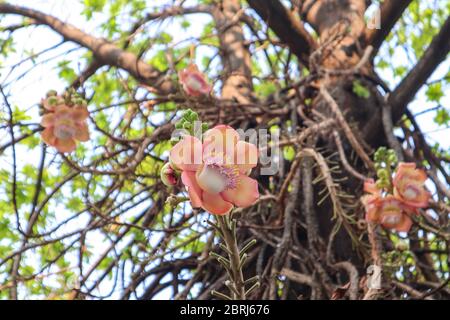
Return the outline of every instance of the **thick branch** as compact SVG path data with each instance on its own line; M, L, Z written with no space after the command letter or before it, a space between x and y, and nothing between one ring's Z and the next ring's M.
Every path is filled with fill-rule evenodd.
M239 103L248 104L252 101L251 97L253 89L252 83L251 58L248 48L245 43L245 36L239 19L243 12L239 0L222 0L221 6L217 6L212 10L212 14L215 21L220 42L221 55L223 66L223 75L222 98L231 100L234 99Z
M16 14L34 19L36 23L48 26L67 40L72 41L90 50L99 61L105 64L118 67L125 70L138 80L150 86L155 88L158 93L165 94L175 91L172 83L168 80L158 71L140 59L134 54L121 49L106 40L94 37L73 26L62 21L52 16L36 10L4 3L0 3L0 13L7 14Z
M400 119L404 112L409 102L413 99L417 92L430 76L441 62L443 62L450 50L450 17L448 17L438 34L434 38L428 48L418 62L392 93L388 100L393 110L393 119L394 123Z
M380 29L366 29L365 36L368 44L372 45L374 48L373 54L374 56L396 23L400 18L412 0L387 0L382 3L380 10Z
M305 29L301 22L291 13L287 10L279 0L268 0L264 1L256 0L248 0L248 3L278 36L282 42L286 43L292 51L304 65L308 65L309 54L315 49L316 45L315 41Z

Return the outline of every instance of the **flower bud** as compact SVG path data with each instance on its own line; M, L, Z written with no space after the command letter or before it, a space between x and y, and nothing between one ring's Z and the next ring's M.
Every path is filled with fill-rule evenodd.
M387 160L390 162L388 163L395 164L396 164L398 160L396 155L394 154L389 154Z
M388 179L389 175L388 171L385 169L380 169L378 170L377 171L377 176L381 179L383 180Z
M162 168L160 173L161 181L167 186L173 186L177 184L178 180L177 176L176 175L175 170L171 167L170 163L166 163Z
M50 96L47 101L48 101L48 105L53 106L57 105L59 101L58 101L57 97L53 96Z
M51 91L48 91L46 95L47 97L56 96L57 94L58 93L54 90L49 90Z

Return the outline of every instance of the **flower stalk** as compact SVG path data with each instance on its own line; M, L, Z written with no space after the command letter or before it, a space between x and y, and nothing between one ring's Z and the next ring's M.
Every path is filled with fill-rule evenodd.
M236 220L233 219L231 215L226 215L222 216L216 216L217 224L210 222L208 224L214 224L224 243L219 245L227 253L228 259L216 253L212 252L209 254L216 259L227 271L229 278L225 283L225 286L229 288L230 296L213 290L210 294L222 299L241 300L245 300L253 290L259 287L259 277L253 277L247 280L244 280L243 270L242 270L248 258L247 252L256 242L256 240L251 240L240 250L238 246L236 234ZM245 286L249 286L248 290Z

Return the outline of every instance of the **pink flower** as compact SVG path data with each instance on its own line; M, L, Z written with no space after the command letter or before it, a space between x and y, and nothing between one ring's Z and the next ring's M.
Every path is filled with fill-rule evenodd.
M184 69L179 72L179 78L184 90L188 95L196 97L203 95L207 95L211 91L211 87L208 83L204 74L199 71L198 67L194 64L190 64L187 68Z
M412 220L410 217L411 214L416 213L415 208L410 207L410 206L392 195L388 195L383 197L380 189L379 189L371 178L364 183L364 191L368 192L369 194L363 196L361 200L365 208L367 221L378 223L387 228L396 230L400 232L408 232L412 225Z
M170 153L170 163L177 169L182 171L181 177L183 183L187 188L191 202L193 207L197 208L201 207L211 213L221 215L229 213L233 206L246 207L255 203L259 196L257 181L247 176L256 165L258 158L258 151L255 145L239 140L239 134L231 127L224 125L220 125L205 132L203 144L198 138L188 135L184 136L182 140L173 147Z
M408 232L412 225L412 220L410 217L411 211L406 205L391 195L389 195L384 198L373 199L373 202L368 202L363 198L363 203L366 208L366 220L372 222L378 223L388 229L393 229L399 232Z
M45 128L41 136L43 141L49 145L56 147L57 150L61 152L72 152L76 147L76 141L85 141L89 140L89 134L88 127L85 120L86 120L89 114L87 108L83 106L79 106L69 107L65 105L58 105L53 111L44 115L41 121L41 125Z
M431 196L429 192L425 190L424 185L427 177L424 171L416 168L415 163L399 163L393 182L394 190L394 194L397 198L402 200L406 204L412 207L419 208L427 207L430 196Z

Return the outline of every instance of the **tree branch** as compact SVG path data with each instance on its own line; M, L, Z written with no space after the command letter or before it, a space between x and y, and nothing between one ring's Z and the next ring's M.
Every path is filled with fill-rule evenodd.
M393 113L393 123L397 122L403 114L408 104L414 97L420 88L432 74L437 67L446 57L450 49L450 17L448 17L438 34L434 38L428 48L418 62L390 95L388 102L391 104Z
M299 59L302 64L308 65L309 55L316 47L316 43L309 33L306 30L301 22L295 18L293 14L287 10L279 0L268 0L264 1L256 0L248 0L248 3L278 36L282 42L286 43L292 51Z
M5 14L16 14L34 19L36 23L48 26L67 40L74 42L90 50L99 61L105 64L121 68L130 73L133 77L149 86L154 87L157 92L161 94L166 94L174 91L174 87L171 81L165 78L164 75L140 59L134 54L121 49L104 39L97 38L86 33L81 30L50 15L31 9L6 3L0 3L0 13Z
M383 43L386 38L398 20L399 20L403 13L412 1L413 0L385 0L382 4L380 8L380 29L366 29L365 34L366 39L368 44L373 46L374 50L372 55L374 56Z

